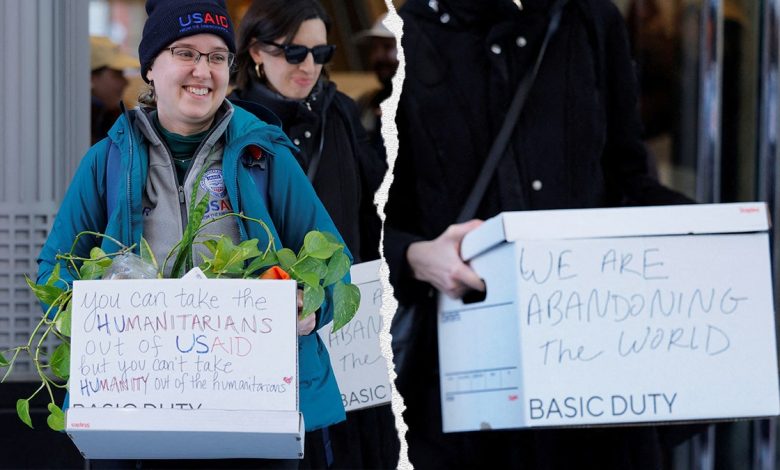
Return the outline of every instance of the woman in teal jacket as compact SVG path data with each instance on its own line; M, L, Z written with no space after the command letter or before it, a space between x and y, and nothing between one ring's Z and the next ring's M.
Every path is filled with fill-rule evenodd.
M68 252L79 231L102 232L128 246L139 243L142 235L149 243L158 260L182 237L191 191L195 188L212 199L204 221L231 211L264 221L280 245L298 251L310 229L339 234L291 152L295 148L279 128L265 123L224 99L235 49L232 29L222 0L190 2L182 0L148 0L148 18L139 50L143 77L151 86L154 108L142 106L124 114L113 126L108 137L92 147L83 159L70 186L39 259L39 282L44 282L51 274L58 253ZM326 290L326 299L318 313L298 322L299 348L300 405L307 433L346 419L328 354L315 330L332 320L331 291ZM262 247L269 240L260 225L228 216L208 225L210 233L230 236L235 243L257 237ZM82 237L76 247L77 256L87 256L91 247L101 244L105 252L115 252L116 246L106 238ZM182 18L208 14L226 19L200 27L191 23L179 29ZM249 167L263 164L267 173L267 195L259 191ZM108 156L113 145L119 154L119 164L113 167Z

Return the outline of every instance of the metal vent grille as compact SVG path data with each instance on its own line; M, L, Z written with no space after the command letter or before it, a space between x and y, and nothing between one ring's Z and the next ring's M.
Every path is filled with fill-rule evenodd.
M42 315L41 308L35 297L26 284L25 276L35 279L37 271L36 259L46 239L49 228L53 220L53 210L43 212L32 210L28 207L0 205L0 351L27 343L30 334ZM14 367L10 380L22 380L34 378L35 372L27 354L21 354ZM46 339L47 351L57 344L56 337Z

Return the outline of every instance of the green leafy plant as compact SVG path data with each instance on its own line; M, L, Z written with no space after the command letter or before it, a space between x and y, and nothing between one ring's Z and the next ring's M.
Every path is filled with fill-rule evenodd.
M325 302L325 288L333 287L333 331L339 330L353 318L359 306L360 293L357 287L342 280L352 264L344 251L345 247L334 235L326 232L312 231L305 236L303 245L297 253L288 248L276 249L273 234L264 222L241 214L226 214L202 224L202 220L208 201L208 194L197 200L197 187L192 192L188 223L181 239L170 251L160 266L148 243L142 238L138 251L142 260L155 268L159 278L163 277L171 260L170 277L179 278L192 268L194 262L193 247L203 245L207 253L199 266L206 276L212 278L263 278L266 271L283 272L296 281L303 290L302 319L313 313ZM31 427L30 401L45 389L49 397L47 425L59 432L65 428L64 412L55 402L53 390L57 388L67 388L70 366L71 311L72 285L61 276L63 263L57 262L46 284L38 284L26 277L27 284L37 298L45 307L45 312L31 334L27 343L0 353L0 369L7 368L0 383L8 378L20 354L28 354L42 383L30 397L17 400L17 413L21 421ZM134 251L135 245L127 247L115 239L96 232L84 231L76 237L69 253L57 255L57 261L63 261L72 279L89 280L101 279L117 257ZM268 237L268 244L261 249L257 239L246 240L236 245L229 237L221 236L204 238L203 231L207 225L226 217L237 217L262 226ZM85 236L109 239L121 249L108 254L98 247L91 248L88 259L73 255L78 241ZM61 343L49 355L44 343L53 334Z
M50 277L45 284L38 284L26 277L26 282L36 297L45 307L45 311L26 343L0 354L0 368L8 368L0 381L5 381L13 370L13 366L20 354L28 354L41 381L40 386L27 398L17 400L16 409L20 420L32 428L30 413L30 401L45 389L50 399L48 406L50 414L47 421L50 428L59 431L64 429L64 412L55 402L53 391L56 388L67 389L70 367L71 304L72 288L61 276L62 264L58 263L54 267ZM130 251L133 247L128 247L108 256L101 248L92 248L89 258L81 258L68 254L58 255L58 260L65 260L68 266L74 270L77 279L99 279L112 262L112 257ZM60 340L60 344L49 354L44 342L51 334ZM91 232L83 232L74 242L74 247L81 236L93 235L102 236Z

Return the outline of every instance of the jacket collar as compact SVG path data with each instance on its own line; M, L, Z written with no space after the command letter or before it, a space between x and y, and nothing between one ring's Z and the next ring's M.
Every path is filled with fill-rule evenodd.
M285 128L292 123L314 120L326 110L332 101L336 91L335 85L327 80L320 78L308 97L303 100L291 100L272 90L262 83L254 81L248 89L235 92L235 96L242 100L261 104L271 110L283 123Z

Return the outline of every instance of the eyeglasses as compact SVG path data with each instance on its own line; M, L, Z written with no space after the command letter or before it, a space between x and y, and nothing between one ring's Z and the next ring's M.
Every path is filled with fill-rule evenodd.
M205 56L210 66L217 68L225 67L229 68L234 64L235 56L232 52L224 51L214 51L209 53L205 53L188 47L171 47L167 49L171 51L173 57L177 62L191 64L197 64L202 56Z
M310 48L302 45L290 44L283 45L268 41L264 41L264 43L278 48L284 50L285 59L288 63L293 65L302 63L307 57L309 52L312 52L313 59L316 64L327 64L331 59L336 47L335 45L320 45Z

